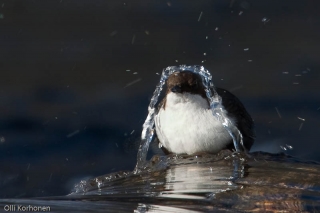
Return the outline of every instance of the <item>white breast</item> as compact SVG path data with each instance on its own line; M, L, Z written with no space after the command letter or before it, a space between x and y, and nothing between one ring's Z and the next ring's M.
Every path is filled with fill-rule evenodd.
M199 152L205 152L216 153L223 149L230 142L231 137L219 121L213 116L208 104L207 100L200 96L188 93L179 94L175 93L170 93L167 95L165 111L163 107L158 113L155 118L156 133L161 143L168 151L179 154L185 153L192 154Z

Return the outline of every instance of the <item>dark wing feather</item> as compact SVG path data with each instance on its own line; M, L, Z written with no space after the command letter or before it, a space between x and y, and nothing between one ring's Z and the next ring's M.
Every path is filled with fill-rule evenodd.
M236 125L242 134L243 138L243 142L246 149L249 151L254 142L255 137L254 128L254 124L253 120L239 99L234 95L230 92L224 89L219 88L215 88L218 94L222 99L222 104L224 107L228 112L228 116L235 118L237 122ZM233 143L231 143L229 148L235 149L234 148Z

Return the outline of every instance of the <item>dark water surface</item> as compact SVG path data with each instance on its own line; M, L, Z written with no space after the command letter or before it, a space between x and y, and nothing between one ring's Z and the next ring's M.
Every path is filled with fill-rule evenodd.
M309 212L320 212L320 164L316 162L304 161L282 154L269 154L260 152L252 153L248 157L226 151L222 151L216 155L180 156L154 156L150 161L148 166L138 174L134 174L130 171L118 172L83 181L76 185L73 192L67 196L35 198L31 199L0 199L0 212L4 209L5 205L42 206L49 206L52 212L184 212Z
M287 154L304 159L320 161L319 127L320 123L319 83L320 75L320 12L320 0L199 0L195 1L179 0L148 0L130 1L108 0L0 0L0 199L60 196L68 194L75 184L83 179L125 170L134 170L143 123L147 115L147 109L163 68L183 64L202 65L211 72L215 86L229 90L239 98L255 121L256 139L251 151L280 152L288 144L294 148L286 150Z

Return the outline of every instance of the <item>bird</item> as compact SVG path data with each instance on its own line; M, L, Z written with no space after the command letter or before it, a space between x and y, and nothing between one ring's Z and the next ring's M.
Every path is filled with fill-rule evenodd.
M228 132L216 116L213 115L200 74L189 71L180 70L171 74L166 81L166 92L164 97L157 106L155 118L155 130L156 140L159 146L165 154L184 154L191 155L199 153L217 153L224 149L235 150L232 138ZM237 97L230 92L224 89L215 87L215 90L220 97L227 116L238 129L242 135L243 139L243 145L246 151L249 151L254 142L255 137L254 130L254 124L253 120L243 105Z

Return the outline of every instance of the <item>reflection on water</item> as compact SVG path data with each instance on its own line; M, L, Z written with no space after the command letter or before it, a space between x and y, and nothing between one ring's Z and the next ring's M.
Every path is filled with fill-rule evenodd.
M132 172L120 172L94 178L77 184L73 192L67 196L18 200L20 199L4 199L0 201L1 211L5 205L32 205L51 206L51 212L186 212L228 212L232 211L259 212L263 211L274 212L315 212L320 211L320 164L313 162L306 162L281 154L274 155L263 153L252 153L250 157L246 157L226 151L222 151L216 155L180 156L156 156L151 159L147 167L137 175Z

